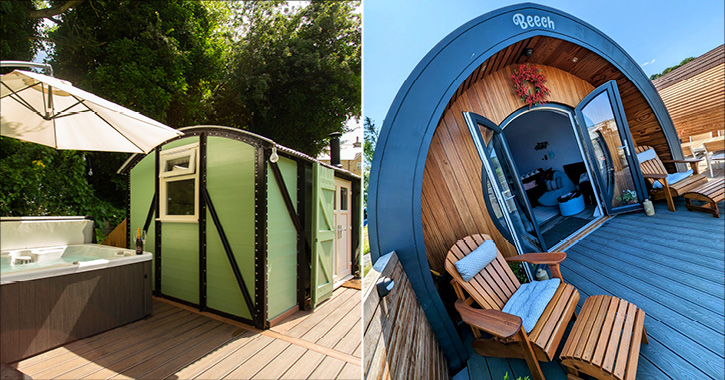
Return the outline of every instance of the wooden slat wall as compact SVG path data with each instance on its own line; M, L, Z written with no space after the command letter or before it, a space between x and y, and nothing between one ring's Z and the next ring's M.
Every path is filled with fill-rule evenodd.
M573 75L596 87L610 80L616 80L625 110L626 117L636 145L652 145L662 159L671 159L668 145L653 112L642 95L633 84L614 66L599 55L573 43L550 37L536 36L511 45L492 56L470 75L468 79L463 82L449 104L450 105L474 83L508 65L526 63L532 63L554 67ZM528 58L521 53L527 48L533 49L533 54ZM503 90L513 89L510 78ZM547 85L553 91L553 78L549 78ZM573 62L573 58L577 58L577 62Z
M491 235L504 256L516 255L514 247L504 239L491 220L486 209L481 186L481 164L462 116L463 110L478 113L498 124L525 104L514 94L511 76L520 63L529 62L538 66L547 77L547 87L552 91L548 101L561 103L574 107L592 90L610 80L616 80L635 145L651 145L662 159L670 159L671 155L663 132L646 100L631 82L609 62L585 48L554 38L537 36L514 44L495 54L476 69L460 86L450 101L433 137L428 154L423 181L422 200L422 221L428 258L431 269L443 273L445 254L457 240L465 236L480 233ZM533 53L529 58L522 55L525 48L533 48Z
M363 287L363 323L365 327L363 341L363 366L365 379L449 379L446 359L439 347L434 334L419 303L395 252L393 252L378 259L388 262L379 273L374 269L365 276ZM391 292L383 298L379 297L375 284L382 276L394 279L394 286Z
M697 75L670 85L664 89L660 89L659 93L669 112L679 136L683 141L687 141L689 136L710 132L717 137L717 131L725 129L725 75L725 64L720 64Z

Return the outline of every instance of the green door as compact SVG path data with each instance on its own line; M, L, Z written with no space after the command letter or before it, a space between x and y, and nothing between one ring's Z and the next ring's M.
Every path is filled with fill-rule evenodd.
M311 299L313 308L331 296L333 291L333 277L334 243L335 232L334 225L334 212L333 208L335 191L334 171L315 162L313 166L313 191L312 224L313 228L312 239L313 243L312 250L312 273Z

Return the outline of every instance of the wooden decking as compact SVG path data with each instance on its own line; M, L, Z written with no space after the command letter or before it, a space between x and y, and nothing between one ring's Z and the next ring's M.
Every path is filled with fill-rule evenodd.
M649 336L649 344L641 346L637 379L725 379L725 221L704 213L686 211L684 199L675 197L677 212L669 212L664 201L655 202L656 215L652 217L637 213L616 216L576 244L566 249L568 257L561 267L563 278L577 288L581 294L580 307L588 296L601 294L617 296L635 304L647 314L644 324ZM529 372L524 360L487 358L473 354L468 361L470 379L502 379L504 375L527 376ZM566 370L557 362L542 363L542 370L548 380L566 380ZM466 344L470 348L470 337Z
M154 300L154 313L146 319L85 339L77 341L10 365L36 379L286 379L361 379L361 361L360 291L346 288L338 288L332 297L313 312L297 312L272 329L264 331L208 314L200 314L189 309L158 300Z

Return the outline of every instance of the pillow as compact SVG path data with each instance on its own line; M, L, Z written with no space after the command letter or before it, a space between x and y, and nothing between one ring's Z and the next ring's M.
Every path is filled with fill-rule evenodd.
M643 152L637 154L637 158L640 163L642 163L649 160L657 158L655 151L651 148Z
M690 169L689 171L683 172L668 174L667 179L668 184L671 185L676 183L692 175L694 170ZM652 185L652 188L659 189L663 188L663 184L659 181L655 181Z
M560 278L556 278L548 280L522 284L520 288L514 293L504 306L502 311L511 314L516 315L522 318L522 324L527 333L530 333L543 313L546 307L553 297L560 283Z
M493 240L487 240L466 256L455 263L456 269L463 279L464 281L468 282L485 267L496 258L497 252L496 246Z

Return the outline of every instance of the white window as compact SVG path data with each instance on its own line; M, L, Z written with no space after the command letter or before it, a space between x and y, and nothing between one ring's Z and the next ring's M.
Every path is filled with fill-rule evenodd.
M160 220L168 222L198 222L198 202L199 190L197 164L199 143L194 143L171 149L161 151L159 164L160 208Z

